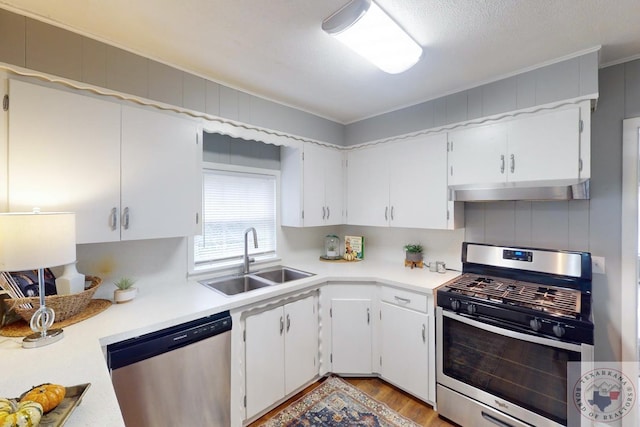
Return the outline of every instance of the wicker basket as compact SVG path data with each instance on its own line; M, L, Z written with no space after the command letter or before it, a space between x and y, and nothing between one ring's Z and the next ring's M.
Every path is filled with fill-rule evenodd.
M92 282L89 288L82 292L76 294L66 295L53 295L45 297L46 306L54 310L56 322L64 320L81 312L86 308L98 288L102 282L101 278L93 276L86 276L84 280ZM9 309L14 311L27 322L29 322L33 314L39 307L39 297L29 297L9 299L4 301L9 305Z

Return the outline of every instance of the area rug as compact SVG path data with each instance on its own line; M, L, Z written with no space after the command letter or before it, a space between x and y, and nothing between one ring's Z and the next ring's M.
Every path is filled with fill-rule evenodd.
M345 427L349 426L376 427L419 427L419 425L395 412L386 405L372 398L338 377L330 377L315 389L297 401L290 405L264 424L265 427Z

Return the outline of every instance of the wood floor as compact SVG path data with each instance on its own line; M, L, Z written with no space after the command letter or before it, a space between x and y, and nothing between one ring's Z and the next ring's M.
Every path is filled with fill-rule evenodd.
M387 383L377 378L359 378L347 377L343 379L375 399L384 403L392 409L422 426L429 427L448 427L456 425L448 422L438 416L431 406L415 398ZM253 423L248 427L258 427L292 403L308 393L316 387L320 383L315 383L294 396Z

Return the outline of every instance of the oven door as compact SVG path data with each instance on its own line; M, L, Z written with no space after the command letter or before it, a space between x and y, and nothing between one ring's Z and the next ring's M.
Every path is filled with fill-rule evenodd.
M593 362L593 347L585 344L581 345L550 339L511 330L481 321L476 318L437 307L437 381L439 389L448 388L447 396L459 395L461 400L473 400L525 423L514 425L556 426L567 425L567 361ZM439 413L463 425L480 425L480 419L462 420L459 413L443 414L442 409L461 407L466 403L441 405L438 400ZM476 416L490 419L483 410ZM499 425L511 425L507 423L493 422Z

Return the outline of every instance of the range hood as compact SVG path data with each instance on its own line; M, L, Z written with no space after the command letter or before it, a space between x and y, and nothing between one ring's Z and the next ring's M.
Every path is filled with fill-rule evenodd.
M510 184L504 183L467 186L450 186L450 201L477 202L500 201L549 201L572 200L582 200L590 198L590 189L589 180L585 180L580 182L546 181L526 183Z

